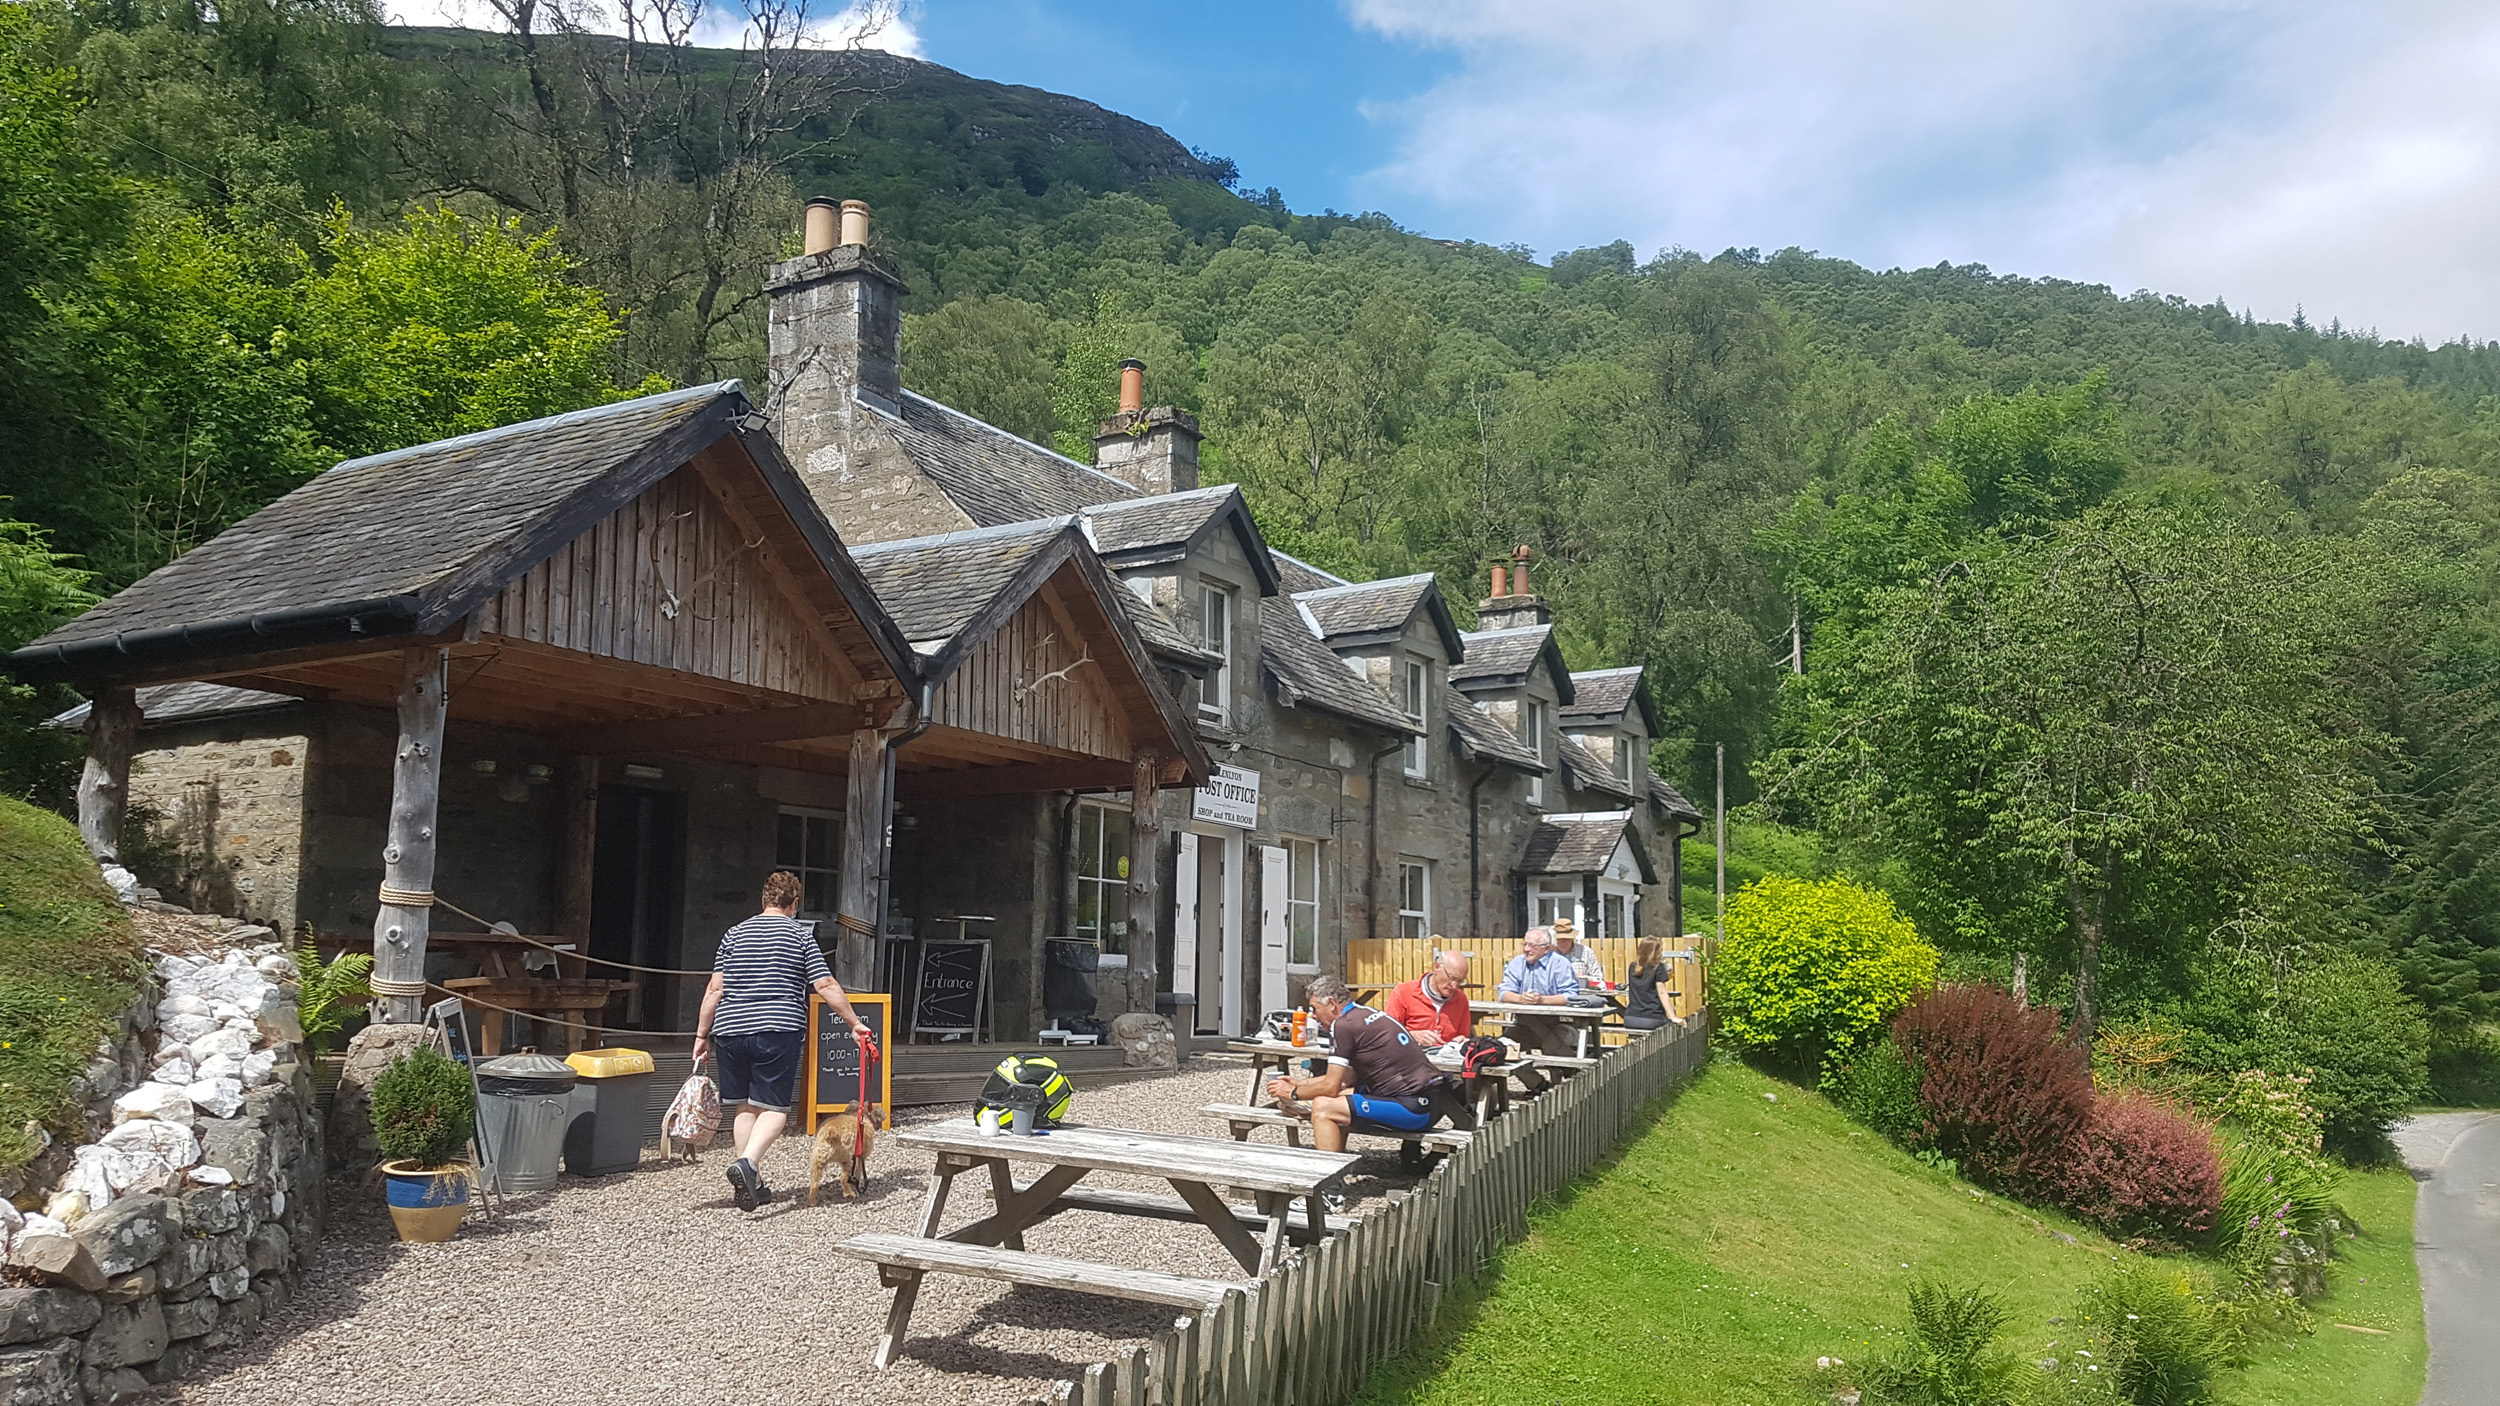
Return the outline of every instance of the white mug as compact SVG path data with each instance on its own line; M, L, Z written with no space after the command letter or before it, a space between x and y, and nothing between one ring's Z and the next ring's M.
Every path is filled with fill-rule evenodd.
M1001 1115L999 1110L994 1108L983 1108L976 1114L976 1122L978 1133L984 1136L995 1136L1001 1133Z

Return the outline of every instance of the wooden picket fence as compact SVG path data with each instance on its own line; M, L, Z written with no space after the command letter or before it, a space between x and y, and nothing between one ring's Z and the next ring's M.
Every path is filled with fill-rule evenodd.
M1707 1052L1706 1019L1641 1035L1593 1069L1497 1119L1464 1150L1442 1161L1415 1189L1364 1215L1349 1233L1329 1238L1243 1290L1232 1290L1206 1315L1179 1318L1170 1330L1110 1361L1091 1365L1079 1381L1059 1383L1054 1400L1073 1406L1334 1406L1352 1399L1370 1367L1396 1354L1430 1328L1451 1289L1478 1276L1501 1245L1524 1238L1531 1201L1560 1188L1612 1150L1652 1099L1698 1070Z

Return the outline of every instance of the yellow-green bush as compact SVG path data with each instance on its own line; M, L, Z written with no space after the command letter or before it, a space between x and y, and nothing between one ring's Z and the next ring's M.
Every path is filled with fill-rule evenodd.
M1709 974L1716 1029L1739 1045L1813 1059L1851 1048L1876 1032L1935 981L1940 956L1886 895L1843 878L1815 881L1771 875L1748 885L1729 900L1725 937Z

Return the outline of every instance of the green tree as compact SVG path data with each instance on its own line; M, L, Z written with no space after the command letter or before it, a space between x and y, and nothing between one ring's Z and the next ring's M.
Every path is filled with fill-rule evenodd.
M2102 954L2113 944L2147 958L2188 950L2227 928L2259 934L2306 916L2321 872L2315 857L2341 855L2360 829L2360 738L2334 674L2364 622L2347 564L2338 553L2254 537L2217 512L2124 505L2095 510L2036 537L2000 542L1993 556L1946 565L1926 587L1885 593L1858 652L1799 690L1805 740L1790 758L1797 781L1816 790L1826 824L1873 838L1912 876L1911 903L1964 945L2019 954L2072 952L2076 1040L2088 1041L2100 1010Z

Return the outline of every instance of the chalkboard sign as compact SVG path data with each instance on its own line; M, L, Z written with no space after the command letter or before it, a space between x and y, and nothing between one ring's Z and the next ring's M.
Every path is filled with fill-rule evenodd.
M980 1035L988 987L991 942L982 939L946 941L932 940L923 942L911 1029L915 1039L924 1034Z
M848 1024L835 1015L821 997L811 995L809 1010L809 1048L814 1054L807 1067L804 1099L806 1131L812 1136L823 1116L850 1111L860 1089L860 1047ZM882 1105L881 1126L890 1128L892 1117L891 1065L892 997L886 993L846 993L856 1012L875 1037L880 1056L869 1064L868 1079L871 1101Z

